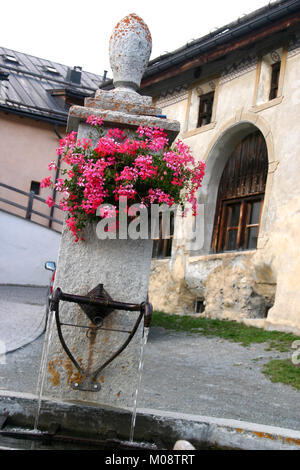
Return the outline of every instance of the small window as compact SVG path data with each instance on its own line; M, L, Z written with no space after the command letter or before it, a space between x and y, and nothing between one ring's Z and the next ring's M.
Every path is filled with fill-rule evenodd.
M3 56L5 61L13 63L17 65L19 65L19 62L15 56L8 54L4 54L4 56Z
M86 99L82 96L83 97L79 97L71 96L72 97L66 96L65 102L67 106L72 107L70 106L76 105L80 106L84 106L84 99Z
M196 299L195 304L195 313L203 313L205 310L205 300L203 299Z
M59 75L59 73L56 69L56 68L52 66L48 66L47 65L43 66L44 71L49 73Z
M277 97L278 93L278 88L280 72L281 63L280 61L271 65L272 70L271 73L271 82L270 91L269 100L271 100Z
M211 93L207 93L200 96L199 109L198 120L197 127L201 127L205 125L210 123L212 119L213 102L214 98L214 92L209 92Z
M162 258L171 256L173 236L174 234L174 212L170 212L170 219L169 238L163 238L163 218L161 212L159 215L159 237L153 240L153 247L152 258Z
M34 194L39 195L40 191L40 182L35 181L31 181L30 190L30 192L34 192Z
M282 98L282 91L287 52L286 48L279 48L260 57L258 61L256 83L255 90L254 107L264 105L263 110L269 107L280 103Z

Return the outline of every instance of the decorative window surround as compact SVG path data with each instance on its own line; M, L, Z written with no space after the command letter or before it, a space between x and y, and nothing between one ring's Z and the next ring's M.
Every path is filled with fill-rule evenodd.
M267 102L259 105L253 106L250 109L250 111L256 113L264 110L277 105L281 103L284 97L282 96L274 98L274 99Z
M183 133L182 136L184 138L190 137L198 134L201 133L214 129L216 125L216 121L215 121L206 125Z
M196 82L189 88L187 104L185 124L184 124L182 137L184 138L213 129L216 124L215 119L217 103L219 82L219 77L214 76L209 79L204 80ZM213 91L214 93L214 97L211 118L211 122L203 126L197 127L199 112L200 96Z
M253 100L253 105L250 111L257 112L263 110L275 105L280 104L283 98L282 94L284 77L286 65L287 51L287 47L283 47L267 54L259 58L257 66L257 70ZM278 89L276 98L269 100L270 91L271 85L272 65L277 62L281 62L278 84Z

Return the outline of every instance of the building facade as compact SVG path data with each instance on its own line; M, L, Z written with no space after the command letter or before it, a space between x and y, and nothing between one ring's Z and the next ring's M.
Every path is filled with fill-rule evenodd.
M256 326L300 333L300 296L298 287L300 280L300 134L299 129L300 105L300 0L283 0L275 2L179 49L151 61L141 83L141 93L152 97L168 118L181 122L180 138L190 147L195 158L206 162L206 173L199 195L199 215L196 222L189 216L184 219L176 214L172 240L155 240L149 295L155 309L170 313L186 313L224 319L232 319ZM102 83L102 77L5 49L0 49L0 136L1 182L27 192L39 193L39 183L46 173L48 162L56 158L55 151L59 137L64 135L69 107L73 104L83 104L85 97L94 95L96 88L110 89L114 86L109 80ZM8 189L0 185L0 209L7 210ZM36 200L36 210L55 218L57 213ZM33 219L59 230L61 225L33 214ZM16 204L23 204L24 195L10 192L10 199ZM43 198L54 195L44 188L40 193ZM12 205L15 214L23 215L23 210Z
M192 313L213 318L232 319L256 326L279 329L300 333L300 188L300 133L299 129L300 107L300 1L286 0L273 3L209 35L151 62L142 82L142 92L154 97L156 103L167 117L181 122L181 131L179 138L189 145L194 156L206 162L206 173L199 196L199 214L196 228L192 219L176 218L171 254L161 251L153 263L149 294L155 309L171 313ZM195 246L191 233L196 233L198 240Z
M94 95L95 91L102 82L103 77L92 73L82 71L81 67L71 67L5 48L0 48L0 209L22 217L26 217L37 223L60 231L63 217L59 208L54 207L50 208L42 201L51 195L58 202L58 195L48 188L40 188L40 182L47 175L49 162L54 160L59 168L60 163L55 151L59 144L59 139L65 136L69 107L74 104L83 105L85 97ZM28 212L28 195L31 191L35 194L31 208ZM60 176L58 171L56 177Z

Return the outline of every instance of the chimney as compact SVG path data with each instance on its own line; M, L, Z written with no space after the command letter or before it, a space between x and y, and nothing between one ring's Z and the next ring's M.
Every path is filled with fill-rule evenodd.
M74 66L73 69L68 68L66 79L69 82L71 82L76 85L80 85L81 81L82 67L78 66Z

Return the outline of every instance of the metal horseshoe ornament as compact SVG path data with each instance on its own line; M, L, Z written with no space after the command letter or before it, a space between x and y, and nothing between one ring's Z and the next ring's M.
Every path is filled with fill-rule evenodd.
M152 312L152 304L147 301L137 304L125 303L112 300L108 293L103 289L103 284L99 284L85 296L74 295L65 293L58 287L52 296L51 303L51 310L55 312L55 316L58 334L59 339L64 350L72 362L84 379L81 383L72 383L72 388L77 390L98 392L102 387L96 380L100 372L110 364L129 344L136 332L143 318L144 318L144 327L149 327L151 322ZM129 334L127 338L124 342L111 357L93 371L89 372L80 365L71 352L66 343L62 331L62 325L83 328L87 329L87 334L94 333L98 330L112 331L125 333ZM80 325L61 322L59 312L59 305L60 301L77 303L92 323L92 326ZM138 317L133 327L130 331L103 327L103 320L115 310L140 312Z

